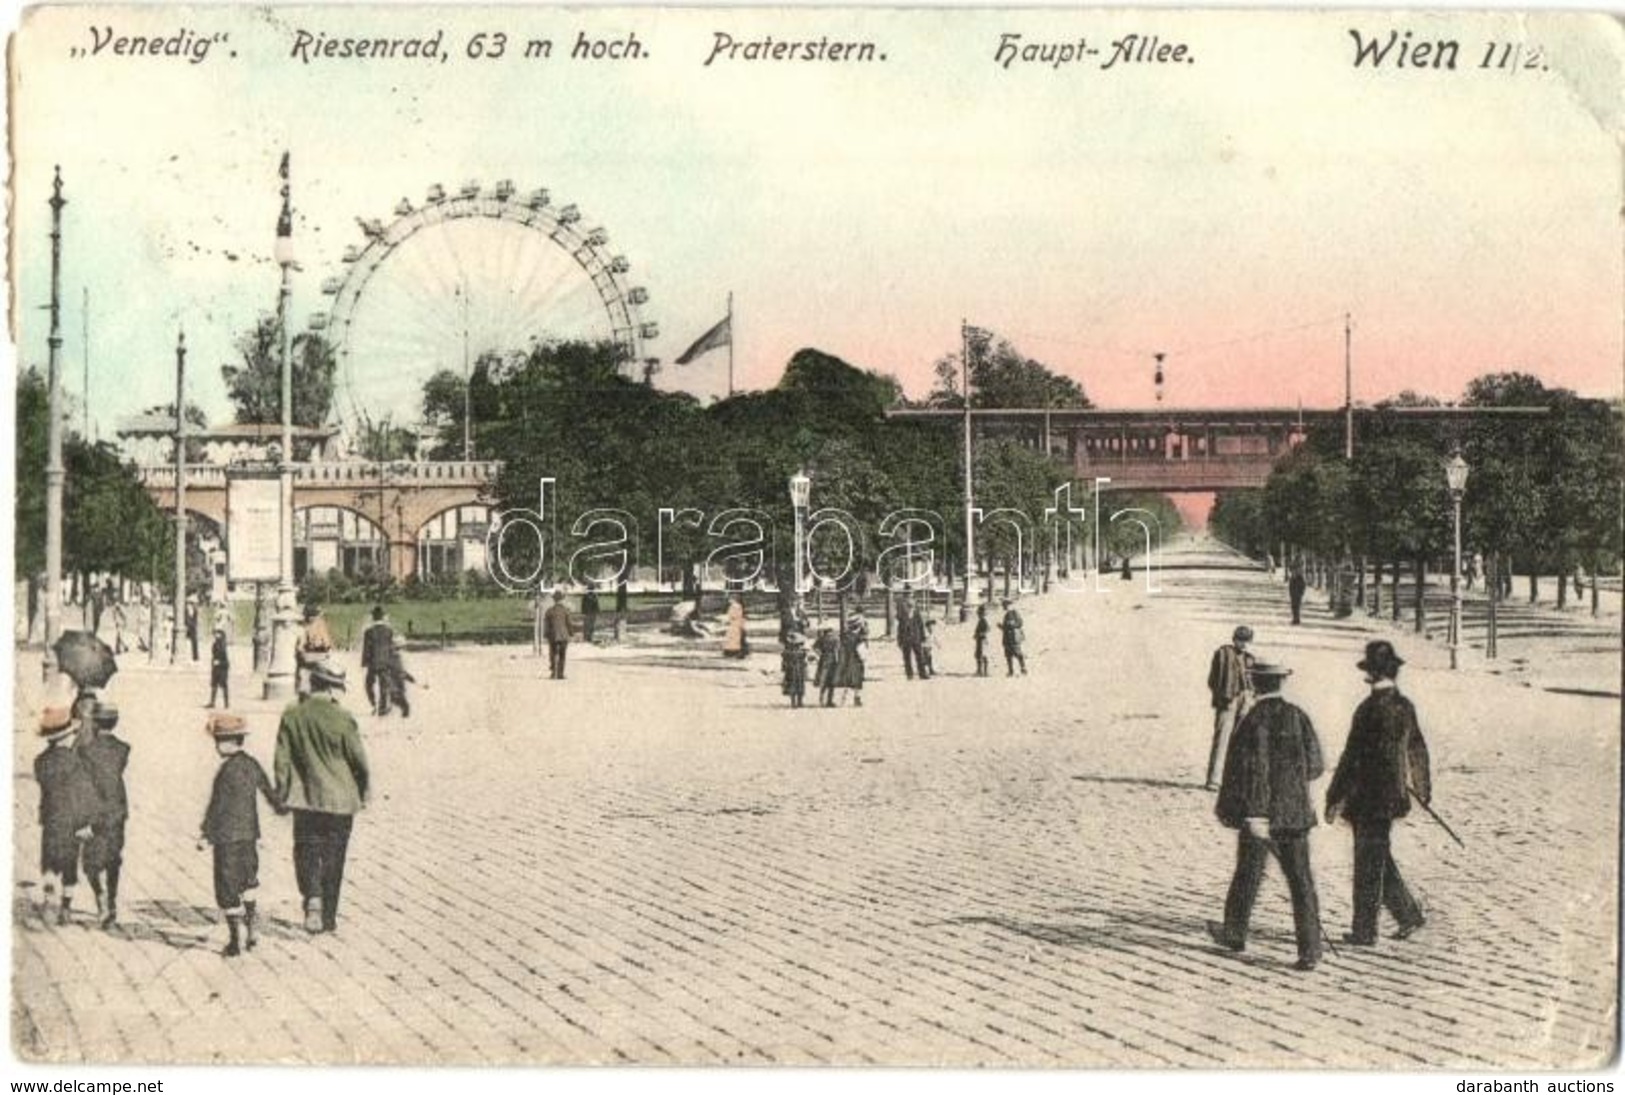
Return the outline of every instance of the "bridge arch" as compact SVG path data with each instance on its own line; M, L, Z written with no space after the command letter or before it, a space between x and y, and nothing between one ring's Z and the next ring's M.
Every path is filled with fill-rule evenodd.
M325 502L296 506L294 512L294 570L296 579L311 574L323 575L335 570L351 578L362 578L390 572L390 544L384 529L361 508Z
M484 572L486 565L486 539L494 512L493 507L479 502L465 502L447 506L421 520L415 536L415 573L422 579L457 575L470 570Z

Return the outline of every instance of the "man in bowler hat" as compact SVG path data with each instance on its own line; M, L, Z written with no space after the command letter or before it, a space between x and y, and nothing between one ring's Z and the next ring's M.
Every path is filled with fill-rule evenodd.
M1291 896L1298 957L1295 969L1314 970L1321 954L1321 933L1317 893L1311 870L1309 832L1317 824L1307 785L1323 773L1322 754L1312 723L1302 710L1279 696L1282 680L1291 673L1287 667L1259 662L1251 668L1258 699L1232 736L1215 811L1221 823L1238 831L1237 866L1226 898L1224 922L1208 921L1208 934L1223 947L1238 952L1245 948L1248 924L1268 858L1273 853L1285 874Z
M1412 703L1397 690L1397 674L1404 663L1389 641L1370 641L1357 667L1364 672L1371 691L1355 711L1349 736L1327 793L1326 817L1330 823L1340 814L1354 830L1354 906L1352 931L1344 937L1350 945L1370 946L1376 943L1379 909L1386 907L1398 922L1397 939L1407 939L1425 924L1426 916L1404 883L1391 854L1390 838L1393 821L1408 814L1412 794L1426 806L1431 798L1429 756Z
M320 661L309 668L310 695L289 706L281 716L274 757L275 799L293 810L294 863L297 882L304 903L307 932L334 931L353 819L368 801L370 780L367 760L355 718L339 704L336 693L345 689L344 670Z
M548 646L550 679L559 680L565 679L566 658L572 630L569 610L564 602L565 594L560 590L553 593L553 604L543 615L543 637Z

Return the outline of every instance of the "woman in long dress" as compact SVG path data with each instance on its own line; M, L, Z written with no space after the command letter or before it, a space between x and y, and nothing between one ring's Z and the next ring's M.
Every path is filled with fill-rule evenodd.
M748 655L748 644L745 632L745 611L741 600L737 595L730 598L727 614L727 622L723 648L724 657L743 658Z
M839 686L852 691L854 706L862 706L861 694L865 678L867 647L867 624L860 615L849 618L840 638L840 653L837 671L837 682Z

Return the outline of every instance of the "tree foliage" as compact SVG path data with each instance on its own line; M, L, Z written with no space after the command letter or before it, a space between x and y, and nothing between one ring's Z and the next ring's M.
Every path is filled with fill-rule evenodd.
M173 523L153 502L132 471L108 445L92 445L70 430L64 437L63 563L65 571L105 572L137 579L170 581L164 561L173 557ZM46 532L46 474L49 416L46 380L37 370L31 369L19 376L17 399L15 542L17 574L37 574L44 569Z
M275 315L262 315L254 327L239 337L235 346L242 359L241 364L222 366L222 374L237 423L272 424L282 421L281 384L281 328ZM337 362L332 346L321 336L310 331L293 335L290 345L293 424L300 427L319 427L326 424L333 407Z
M1081 384L1026 356L1008 341L990 333L974 329L967 340L972 406L976 408L1087 408L1092 406ZM959 408L964 406L961 378L963 358L961 353L951 353L938 359L934 366L936 382L926 399L928 407Z

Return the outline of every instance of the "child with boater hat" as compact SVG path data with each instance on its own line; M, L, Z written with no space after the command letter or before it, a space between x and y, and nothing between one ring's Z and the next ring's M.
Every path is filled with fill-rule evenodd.
M60 903L55 911L55 924L68 924L74 887L77 883L81 843L90 837L90 826L102 809L91 774L78 751L69 746L77 725L70 708L54 707L43 710L38 731L48 745L34 760L34 771L40 794L39 821L41 829L42 917L50 923L57 890L60 885Z
M124 776L131 747L113 733L120 721L117 706L99 701L93 709L77 749L90 775L98 796L100 809L90 828L90 837L83 847L83 866L97 902L98 920L103 928L112 928L117 922L117 898L121 873L128 805Z
M227 921L230 939L221 954L229 959L256 945L256 904L252 896L258 889L257 841L260 835L256 795L262 792L278 814L286 812L261 765L241 748L248 728L243 717L223 711L210 716L206 725L223 760L214 781L210 802L202 826L200 849L205 842L212 845L215 898Z

